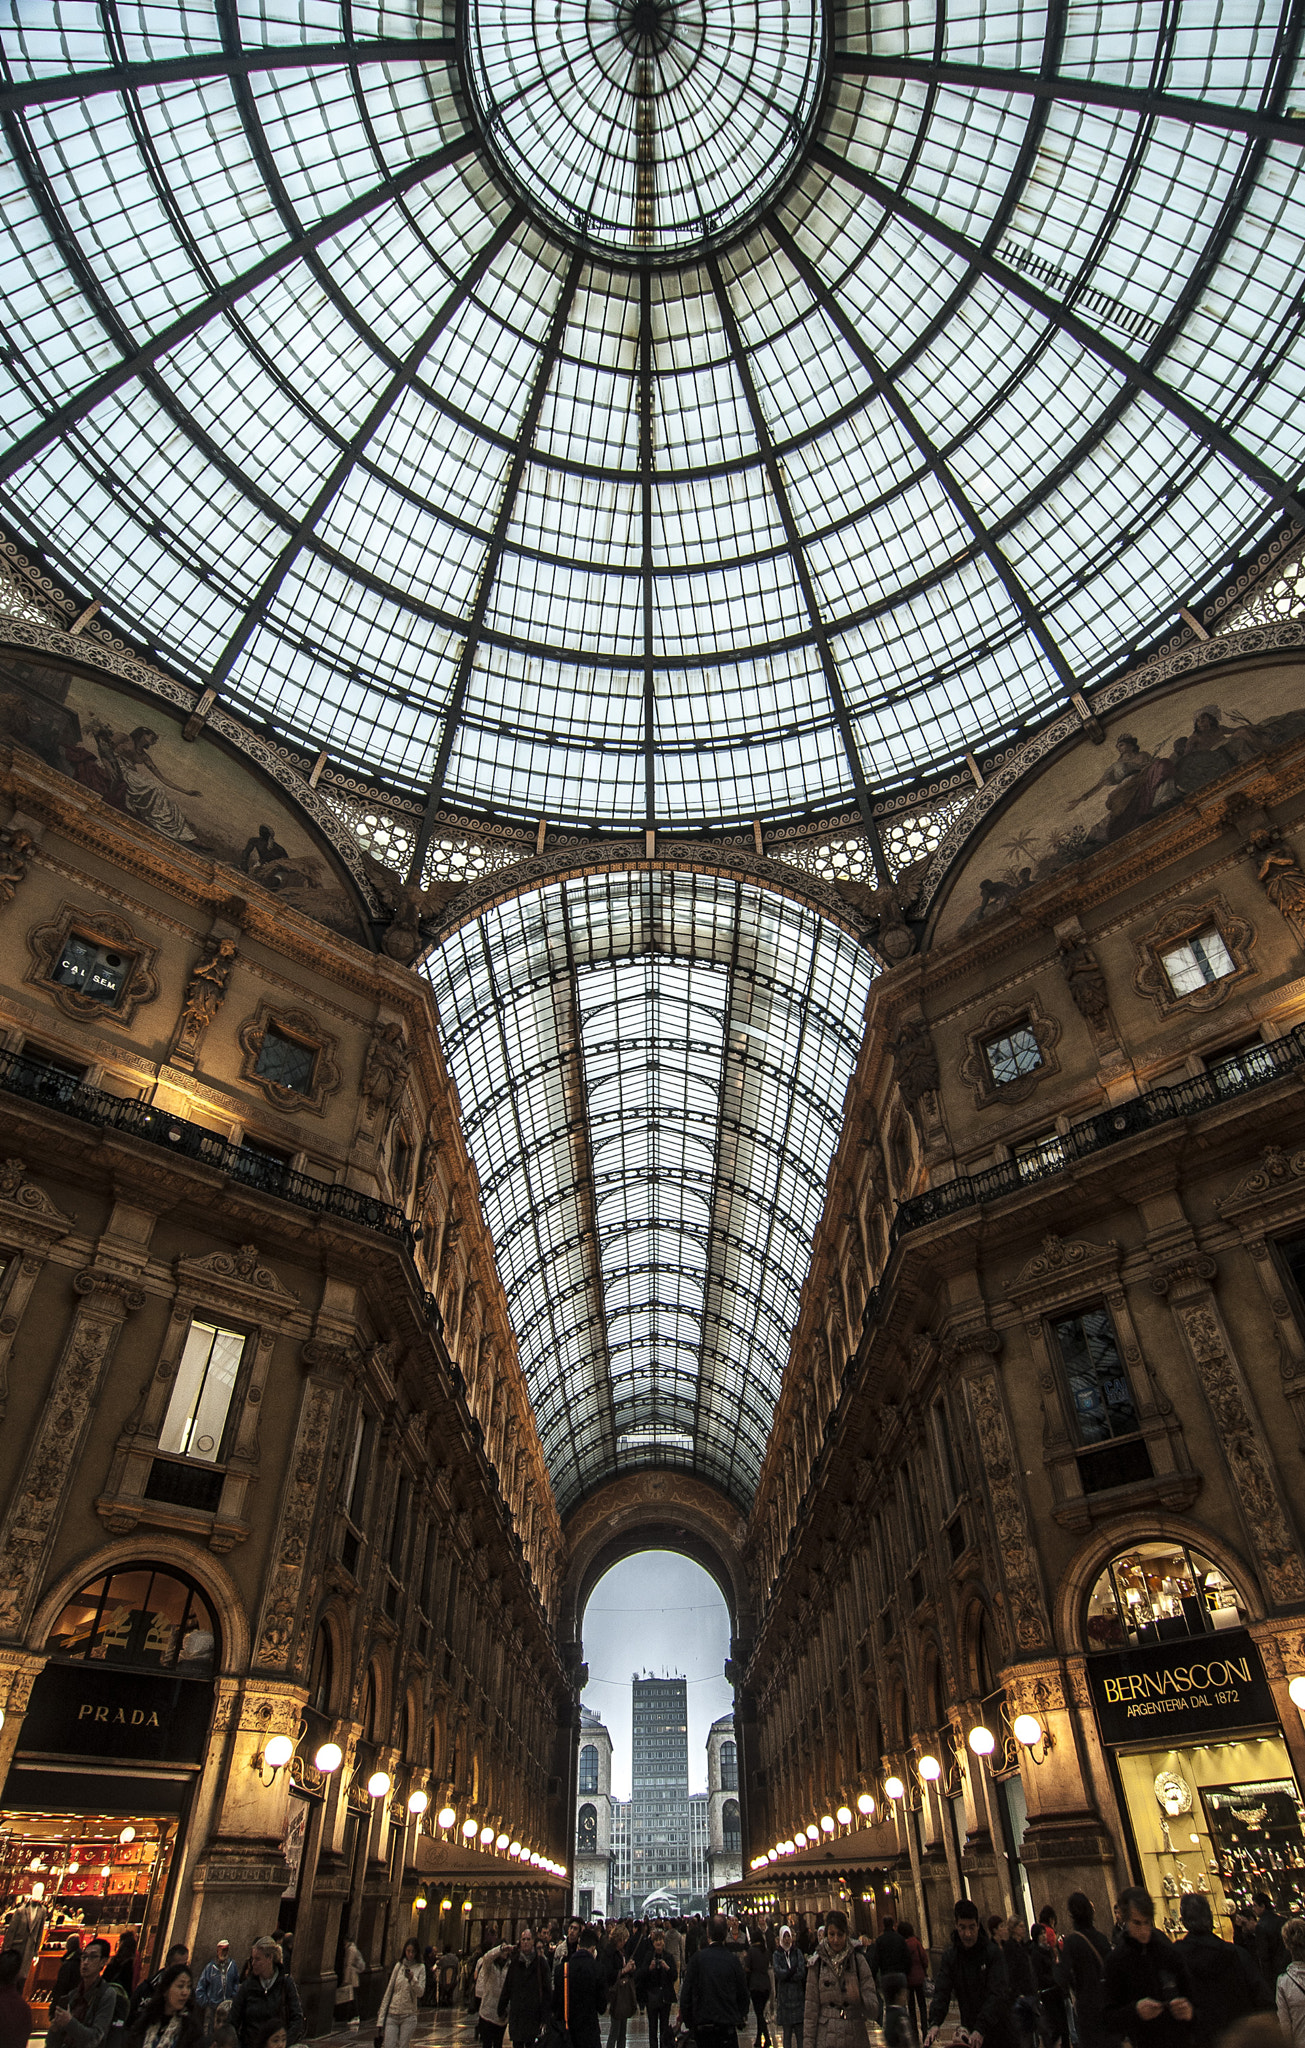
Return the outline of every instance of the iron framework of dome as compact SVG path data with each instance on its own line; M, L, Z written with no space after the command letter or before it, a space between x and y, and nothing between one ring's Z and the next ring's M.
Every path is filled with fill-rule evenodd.
M1099 5L838 6L820 27L796 0L735 0L723 13L754 40L717 135L702 135L649 81L689 22L689 0L588 0L586 50L618 47L629 61L620 121L584 85L542 105L538 73L470 75L522 45L522 0L469 0L466 15L215 0L144 9L49 0L5 25L2 398L11 443L0 461L0 514L66 580L103 597L108 623L299 745L441 807L579 826L697 826L847 807L979 750L1098 679L1287 511L1303 457L1300 7L1240 0L1214 14Z

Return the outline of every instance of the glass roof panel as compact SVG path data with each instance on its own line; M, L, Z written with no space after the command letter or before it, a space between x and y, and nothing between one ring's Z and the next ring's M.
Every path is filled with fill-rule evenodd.
M756 1484L856 1054L874 961L857 940L808 909L755 885L712 876L652 872L588 877L522 895L457 930L425 963L518 1341L560 1506L565 1513L597 1475L670 1462L715 1481L743 1506Z
M1287 0L1053 6L1032 0L474 0L464 12L426 0L343 8L334 0L0 2L0 410L0 521L196 688L213 687L303 749L436 804L567 828L732 826L838 808L953 766L1113 672L1288 509L1305 452L1300 14Z

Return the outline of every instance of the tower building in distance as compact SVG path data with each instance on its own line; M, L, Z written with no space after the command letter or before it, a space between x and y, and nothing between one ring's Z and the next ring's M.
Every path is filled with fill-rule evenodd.
M654 1893L668 1893L681 1905L691 1893L687 1720L687 1682L683 1677L661 1678L633 1676L631 1812L631 1888L636 1911L642 1912L644 1900Z

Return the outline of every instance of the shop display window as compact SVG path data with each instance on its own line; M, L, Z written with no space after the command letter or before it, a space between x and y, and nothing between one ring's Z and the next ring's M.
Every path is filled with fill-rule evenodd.
M1200 1636L1242 1626L1244 1618L1236 1589L1217 1566L1183 1544L1160 1540L1141 1543L1113 1558L1101 1573L1088 1600L1086 1638L1088 1649L1117 1650Z
M1219 1933L1231 1937L1231 1913L1249 1906L1255 1891L1270 1892L1284 1914L1300 1912L1305 1902L1305 1813L1283 1739L1276 1734L1195 1744L1185 1748L1118 1754L1117 1764L1144 1885L1157 1903L1157 1922L1171 1935L1182 1936L1179 1907L1184 1894L1197 1891L1209 1899Z
M174 1670L182 1676L208 1677L216 1661L216 1624L210 1608L196 1586L180 1575L143 1565L95 1580L68 1602L50 1632L48 1647L55 1656L106 1662L142 1670Z
M123 1934L130 1933L147 1956L162 1906L177 1830L175 1820L89 1813L2 1811L0 1815L0 1886L4 1896L21 1899L46 1913L40 1943L23 1991L44 2026L51 1992L70 1937L107 1940L113 1952Z

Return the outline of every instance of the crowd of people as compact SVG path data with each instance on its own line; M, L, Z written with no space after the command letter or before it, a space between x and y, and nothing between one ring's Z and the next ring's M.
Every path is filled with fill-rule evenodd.
M1305 2048L1305 1918L1283 1919L1265 1894L1233 1919L1232 1941L1217 1934L1208 1898L1195 1892L1180 1899L1181 1940L1160 1931L1150 1895L1131 1887L1116 1902L1112 1931L1098 1929L1086 1894L1070 1894L1066 1932L1048 1905L1030 1930L1020 1919L987 1918L967 1898L956 1902L950 1941L931 1958L908 1922L887 1918L873 1940L854 1934L843 1911L751 1924L732 1918L526 1926L509 1942L488 1922L476 1955L465 1958L406 1941L387 1977L375 2023L375 2048L409 2048L422 2009L465 1994L483 2048L627 2048L627 2024L640 2011L647 2019L649 2047L739 2048L740 2033L753 2034L752 2048L869 2048L871 2027L881 2026L885 2048L935 2048L948 2028L956 2048L1261 2048ZM129 1934L111 1955L107 1941L71 1939L51 1993L47 2035L52 2048L291 2048L305 2033L303 2008L289 1965L289 1937L278 1932L255 1940L242 1965L224 1940L196 1975L184 1944L171 1948L160 1971L145 1979ZM20 1946L0 1951L0 2048L26 2048L34 2017L21 1992L26 1959ZM356 2029L365 1958L348 1940L338 1969L337 2021Z

